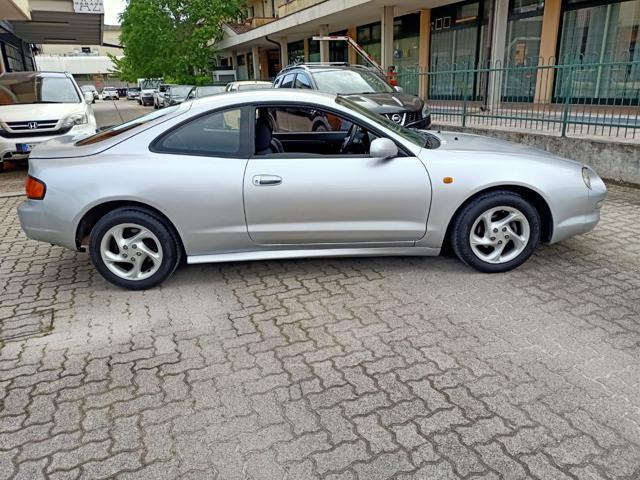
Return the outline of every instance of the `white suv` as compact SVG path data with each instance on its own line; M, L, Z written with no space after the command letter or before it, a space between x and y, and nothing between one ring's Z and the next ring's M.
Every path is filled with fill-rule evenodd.
M96 122L91 105L94 96L89 92L83 93L71 75L64 73L40 72L17 72L0 74L0 171L5 161L26 160L34 147L40 143L62 135L74 135L79 138L94 134L96 130Z

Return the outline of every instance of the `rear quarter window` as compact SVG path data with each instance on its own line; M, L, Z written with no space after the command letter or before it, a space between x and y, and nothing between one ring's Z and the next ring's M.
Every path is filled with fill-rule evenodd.
M123 134L132 129L173 113L179 108L179 104L175 106L152 112L146 115L110 128L104 130L76 142L74 146L84 146L99 143Z

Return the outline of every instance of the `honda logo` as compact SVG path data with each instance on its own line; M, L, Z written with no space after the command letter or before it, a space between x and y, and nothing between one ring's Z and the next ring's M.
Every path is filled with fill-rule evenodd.
M37 122L33 121L30 122L29 121L27 125L29 129L37 129L39 126Z

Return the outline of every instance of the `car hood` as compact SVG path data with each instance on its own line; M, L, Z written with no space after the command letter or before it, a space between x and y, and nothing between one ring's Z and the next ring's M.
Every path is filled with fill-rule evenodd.
M72 114L81 113L85 113L85 103L58 103L26 104L0 105L0 121L4 122L25 121L59 120Z
M359 94L341 95L372 111L379 113L389 113L401 111L420 111L425 103L418 97L397 92L392 93L377 93Z
M439 132L429 131L429 133L437 136L441 142L440 150L480 153L492 153L498 155L535 157L543 161L550 161L554 162L558 161L573 164L577 166L582 166L581 162L563 158L549 152L526 145L486 136L465 133L453 132Z

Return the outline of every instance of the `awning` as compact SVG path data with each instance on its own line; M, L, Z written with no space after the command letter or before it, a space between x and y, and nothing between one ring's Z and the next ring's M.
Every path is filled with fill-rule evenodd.
M78 6L74 7L74 0L28 0L31 14L31 20L25 21L11 21L11 25L16 36L29 43L44 44L48 43L63 44L99 45L102 43L103 19L103 13L79 13ZM79 4L93 4L91 12L103 12L102 0L91 0L87 2L79 2Z

